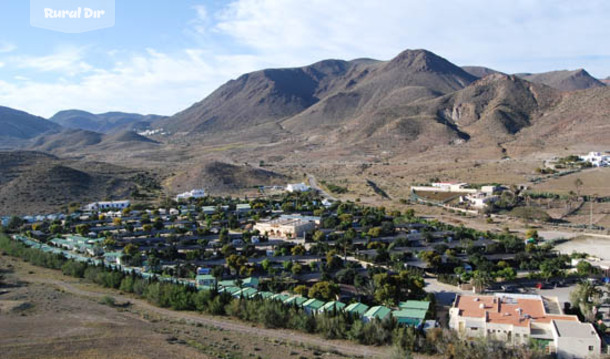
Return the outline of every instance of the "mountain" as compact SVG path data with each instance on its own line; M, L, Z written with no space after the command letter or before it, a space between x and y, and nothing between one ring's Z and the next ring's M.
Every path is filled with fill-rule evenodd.
M128 130L107 134L103 134L96 132L77 129L66 129L60 132L48 134L44 134L32 140L31 144L25 148L29 150L42 151L50 153L63 155L68 154L72 155L86 153L108 151L117 151L150 149L159 144L158 142L137 134L136 132Z
M18 151L6 152L0 152L0 211L0 215L12 215L52 213L73 202L85 203L106 198L111 198L115 199L128 197L131 192L137 188L136 178L140 171L98 162L66 160L56 156L39 152Z
M329 125L360 115L379 105L409 102L425 98L432 98L461 89L477 78L433 53L423 50L406 50L390 61L363 59L349 61L335 60L326 60L305 67L284 69L271 69L250 73L228 82L203 100L187 109L165 120L158 124L175 132L190 133L204 133L246 131L252 135L254 127L260 125L277 125L280 121L290 119L295 121L286 124L292 131L304 126L315 126L322 123Z
M478 78L480 78L493 74L503 74L503 73L493 69L481 66L463 66L462 69L472 75Z
M61 126L45 119L41 117L35 116L25 112L6 107L0 106L0 138L29 139L44 133L56 132L61 130Z
M52 121L66 128L79 129L96 132L107 133L118 130L133 129L145 129L149 127L151 123L164 117L163 116L153 115L144 115L131 113L115 112L110 112L98 114L94 114L89 112L78 110L67 110L59 112L48 120Z
M570 71L566 70L560 71L556 71L534 74L516 74L520 77L531 82L545 84L561 91L573 91L606 86L601 82L594 78L584 69L579 69Z

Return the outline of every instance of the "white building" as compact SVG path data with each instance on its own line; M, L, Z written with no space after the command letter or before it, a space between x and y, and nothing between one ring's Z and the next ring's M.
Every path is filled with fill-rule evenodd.
M193 190L179 194L176 196L175 200L178 201L183 200L187 200L193 198L198 199L196 198L201 198L205 197L205 193L204 189L193 189Z
M480 192L460 197L460 203L466 203L470 205L475 208L481 209L486 207L490 204L497 201L499 197L495 195L489 195L484 192Z
M288 184L286 187L286 191L291 192L305 192L310 190L310 187L308 186L304 183L298 183L294 184Z
M596 358L600 356L601 350L601 340L591 326L579 322L576 316L563 314L558 299L533 295L498 293L494 295L457 295L453 305L449 312L449 327L457 332L464 338L488 337L506 342L513 345L522 345L530 343L530 339L534 339L541 343L545 343L550 353L557 353L559 358Z
M257 230L262 234L266 234L271 237L280 237L290 239L304 236L305 233L316 228L316 223L313 217L304 217L300 218L296 216L282 216L272 220L257 222L252 229Z
M589 162L595 167L601 167L610 166L610 155L606 155L599 152L590 152L590 153L584 156L579 156L579 157L582 161Z
M124 209L130 206L130 200L121 200L119 201L110 201L94 202L87 205L83 208L87 211L105 210L110 209Z
M553 320L552 323L553 338L557 349L557 359L587 358L596 358L600 356L601 350L601 341L596 331L591 323L584 323L568 321Z

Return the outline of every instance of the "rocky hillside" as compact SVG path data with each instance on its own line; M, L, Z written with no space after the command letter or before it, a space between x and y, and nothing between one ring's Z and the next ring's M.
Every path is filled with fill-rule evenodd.
M61 126L45 119L41 117L35 116L25 112L6 107L0 106L0 138L28 139L33 138L41 134L46 133L57 132L61 130Z
M543 84L550 86L561 91L571 91L602 87L606 85L593 77L584 69L577 69L579 70L567 71L568 70L560 71L556 71L534 74L516 74L520 77L531 82Z
M121 130L136 129L144 129L149 127L153 122L162 118L162 116L154 115L144 115L131 113L115 112L110 112L98 114L94 114L89 112L78 110L67 110L59 112L50 118L49 120L58 124L66 128L77 129L96 132L105 133Z

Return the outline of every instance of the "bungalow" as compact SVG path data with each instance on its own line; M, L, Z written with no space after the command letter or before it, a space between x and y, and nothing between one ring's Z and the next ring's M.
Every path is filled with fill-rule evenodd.
M330 301L320 308L319 312L332 312L330 313L337 312L343 310L346 306L347 305L339 301Z
M369 306L366 305L359 302L355 302L345 307L344 311L350 314L350 315L354 315L355 314L361 317L368 311L369 307Z
M236 207L236 213L239 214L247 213L251 211L251 207L250 204L246 203L247 204L237 204Z
M248 299L252 298L257 295L258 291L256 289L248 287L245 287L240 290L235 292L236 293L232 293L232 296L236 298L243 298Z
M258 296L263 299L268 299L274 295L274 293L267 291L262 291L257 293Z
M369 322L375 319L383 320L391 314L391 309L384 306L373 306L375 307L371 307L368 311L364 313L363 317L363 321L365 322Z
M201 198L205 197L205 193L204 189L193 189L193 190L179 194L178 194L175 199L177 203L178 202L182 200L188 200L192 198Z
M282 303L286 301L290 296L285 294L279 293L278 294L274 294L268 298L271 300L274 300L282 302Z
M392 312L392 316L397 319L398 324L401 324L410 326L419 327L424 321L426 316L427 310L422 309L405 308L407 309L402 309L396 310Z
M303 307L305 311L305 313L309 315L317 313L325 304L326 303L322 301L317 299L309 299L303 303Z
M309 191L310 187L308 186L304 183L297 183L295 184L288 184L286 187L286 191L293 193L296 192L304 192Z
M130 200L121 200L119 201L107 201L95 202L87 204L84 208L85 211L94 211L110 209L124 209L130 206Z
M210 289L216 285L216 278L211 275L207 274L198 274L195 279L197 288L200 289Z
M293 296L287 299L283 302L286 305L294 305L298 307L302 307L304 303L309 299L301 296L296 295L298 296Z

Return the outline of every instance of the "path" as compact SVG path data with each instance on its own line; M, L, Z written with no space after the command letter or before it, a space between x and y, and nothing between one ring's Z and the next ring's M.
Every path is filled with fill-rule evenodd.
M319 192L321 196L325 198L330 201L337 201L337 199L318 186L317 182L314 176L310 174L307 174L308 182L310 187L315 190Z
M388 348L382 348L365 346L350 342L332 341L322 339L313 335L309 335L290 330L282 329L268 329L257 327L252 324L238 322L218 317L213 317L192 312L178 311L157 307L150 304L143 300L121 295L117 292L111 295L119 302L130 302L134 306L144 310L168 317L187 320L205 325L247 334L259 337L263 336L270 338L283 340L294 343L297 345L301 344L318 347L320 350L335 351L351 356L358 356L378 358L386 357ZM97 292L75 287L70 283L58 280L38 279L28 278L30 281L39 283L52 285L72 294L85 297L98 299L108 295L107 293Z

